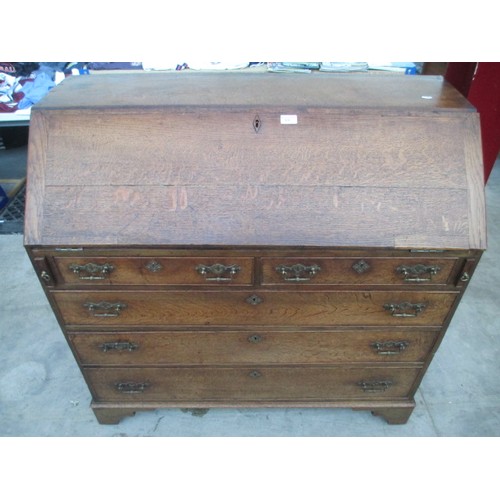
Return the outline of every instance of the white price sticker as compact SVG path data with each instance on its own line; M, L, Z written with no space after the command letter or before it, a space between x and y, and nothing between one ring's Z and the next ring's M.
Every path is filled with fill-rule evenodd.
M297 115L280 115L280 123L284 125L291 125L296 124L298 123L298 119Z

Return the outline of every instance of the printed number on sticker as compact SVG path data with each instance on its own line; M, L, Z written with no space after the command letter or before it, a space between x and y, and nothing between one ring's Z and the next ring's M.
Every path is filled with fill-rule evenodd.
M298 120L297 115L280 115L280 123L283 124L287 125L296 124L298 123Z

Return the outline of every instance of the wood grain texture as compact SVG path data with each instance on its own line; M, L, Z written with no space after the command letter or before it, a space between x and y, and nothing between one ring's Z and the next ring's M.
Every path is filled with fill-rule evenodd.
M82 365L123 366L158 365L202 365L267 364L271 365L288 364L373 363L422 363L430 353L436 340L438 332L431 330L404 330L358 331L354 330L310 331L273 331L257 329L253 331L199 331L129 332L107 333L103 332L70 334L69 338ZM374 343L403 342L407 345L402 351L392 347L392 354L382 354L391 351L391 346L376 348ZM102 346L115 343L132 344L133 350L106 348Z
M208 402L212 400L240 402L256 400L261 401L305 401L318 400L322 401L346 399L354 400L371 399L403 398L408 395L418 373L419 368L372 367L368 368L336 367L311 367L291 366L273 367L254 365L254 367L210 368L197 367L179 368L86 368L85 373L94 397L98 401L156 402L166 399L172 402L185 400L190 401L196 400ZM385 391L367 394L358 384L364 381L389 381L393 384ZM124 393L117 390L116 383L147 383L145 390L139 393Z
M364 292L338 292L310 291L306 292L286 291L235 291L231 293L216 291L139 292L135 291L104 291L77 291L53 292L53 296L67 326L73 327L86 325L90 326L127 327L168 326L172 328L179 325L221 326L226 325L271 326L345 325L372 326L442 326L457 297L456 293L426 292L384 292L380 291ZM393 317L383 305L402 302L421 303L426 305L425 310L415 317ZM109 317L95 316L84 304L101 302L122 303L126 306L117 316ZM256 294L261 302L255 305L246 301Z
M296 106L351 108L418 109L432 112L436 110L474 110L464 97L440 77L430 76L417 76L404 79L381 76L314 74L303 75L291 74L215 74L177 73L171 74L149 73L122 75L93 75L83 78L66 79L52 91L37 107L44 109L79 108L85 109L91 107L120 108L222 106L243 106L282 107L292 104ZM432 99L422 99L422 95L432 97Z
M468 190L467 197L470 225L470 247L484 249L487 247L486 217L485 208L484 177L481 143L479 139L480 135L480 130L479 115L470 115L467 120L466 134L464 140L464 156L466 164L467 182Z
M91 391L95 414L101 423L114 423L137 410L165 407L223 407L268 406L343 407L374 410L391 423L405 423L415 405L413 397L440 342L486 244L479 119L472 105L440 78L396 78L343 75L154 74L67 79L34 108L29 148L25 243L40 280ZM195 270L198 264L238 265L241 269L231 282L208 282ZM275 267L300 263L322 267L311 281L283 282ZM440 267L428 282L404 281L398 266L434 265ZM292 125L282 123L282 115L293 115ZM101 265L108 264L105 276L95 274ZM74 266L90 264L79 276ZM355 268L364 259L365 268Z
M366 286L387 285L401 285L412 283L419 285L432 285L441 286L447 284L450 279L454 282L457 278L450 276L457 263L457 259L427 258L374 258L368 255L360 258L289 257L273 258L262 258L262 283L266 285L289 285L294 286L325 285L362 285ZM309 281L293 282L294 274L290 272L286 277L279 271L280 266L293 266L298 264L304 266L317 266L321 269L313 276L303 272L303 274ZM419 266L425 269L436 268L437 272L433 276L430 272L412 273L410 272ZM406 268L410 273L406 276L400 269ZM415 278L429 281L415 282ZM285 280L291 277L292 281ZM409 279L414 281L404 281Z
M272 185L409 187L424 188L464 188L464 157L456 138L461 135L464 121L461 115L428 117L420 116L347 115L329 110L297 111L298 125L280 125L280 112L245 110L239 112L192 110L184 113L138 112L134 114L103 112L51 112L50 127L51 134L47 154L47 184L59 186L70 185L126 185L216 186L235 185L267 186ZM253 122L257 112L262 126L257 135L253 128Z
M40 112L32 112L30 122L30 134L28 154L28 162L26 188L25 215L24 224L24 245L34 244L43 240L41 225L44 219L43 213L45 197L45 177L47 173L46 164L46 160L48 136L48 128L47 121L44 114Z
M28 230L27 243L47 245L249 245L362 246L404 248L484 248L484 219L476 212L482 201L477 126L470 126L477 115L451 89L434 79L350 79L323 77L308 79L257 75L246 83L238 76L210 76L190 79L124 78L124 88L134 83L146 102L127 104L119 97L104 105L106 78L65 85L39 107L47 116L48 124L45 130L33 129L33 151L43 143L43 155L32 167L41 173L36 213L29 217L27 226L37 224L37 232ZM282 125L280 116L290 113L297 117L297 125ZM76 89L85 90L88 107L80 109ZM279 93L288 105L273 104L266 104L273 93ZM261 125L257 134L252 123L257 116ZM418 107L409 106L418 96Z
M149 258L135 257L120 257L116 256L109 258L103 257L87 258L76 257L55 257L54 262L61 279L59 284L95 287L111 285L144 285L149 286L164 285L214 286L219 287L249 285L253 283L254 265L254 259L237 257L231 258L221 256L209 257L153 257ZM104 275L95 274L98 279L89 279L89 273L84 271L78 274L72 270L73 266L85 266L89 264L94 264L98 266L111 265L114 270ZM227 272L217 275L212 273L202 274L196 269L201 265L209 267L218 264L228 267L236 266L238 270L233 275ZM223 278L220 282L212 279L218 277Z
M469 248L469 227L468 212L463 190L422 189L418 190L409 188L393 189L365 187L253 186L211 186L116 186L46 187L42 239L37 243L47 245L143 245L145 241L152 245L300 245L311 246L421 248Z

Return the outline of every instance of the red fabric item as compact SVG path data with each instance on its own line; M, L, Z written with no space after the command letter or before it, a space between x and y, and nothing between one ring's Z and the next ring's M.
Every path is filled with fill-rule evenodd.
M449 82L456 88L467 98L471 84L477 66L477 62L460 62L458 63L448 63L445 75L445 79Z
M6 113L15 112L18 108L18 103L23 99L25 94L21 91L12 93L12 101L6 103L0 102L0 112L8 112ZM22 89L22 85L29 81L33 81L33 79L27 78L22 78L19 82ZM0 82L4 82L1 79Z
M445 78L459 90L476 108L480 115L484 170L484 179L486 183L500 151L500 63L490 62L483 62L479 63L448 63Z
M478 109L481 119L481 128L483 143L483 153L485 173L485 182L487 181L496 160L500 151L500 63L478 63L476 71L470 87L468 97L470 102Z

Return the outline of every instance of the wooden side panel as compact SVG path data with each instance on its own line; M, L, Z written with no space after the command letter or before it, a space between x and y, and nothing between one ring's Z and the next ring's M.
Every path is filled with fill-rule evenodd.
M475 249L486 249L487 243L485 203L484 182L484 172L481 142L479 115L475 114L467 117L464 140L464 156L466 167L467 179L466 179L468 190L467 195L469 227L469 247Z
M35 111L31 114L30 125L28 155L27 184L26 191L24 238L25 246L39 243L44 240L43 229L45 193L46 160L48 137L48 126L45 114L39 111Z

